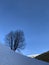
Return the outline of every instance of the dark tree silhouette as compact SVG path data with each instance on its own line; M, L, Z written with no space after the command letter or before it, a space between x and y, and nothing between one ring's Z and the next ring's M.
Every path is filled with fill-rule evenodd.
M24 44L25 38L24 40L24 35L23 31L19 30L21 31L17 31L16 30L15 35L14 39L15 37L14 42L14 49L15 51L18 47L18 49L23 49L25 45Z
M13 48L13 37L14 35L12 30L11 32L6 35L5 40L6 45L8 45L12 50Z
M24 32L21 30L18 31L18 30L14 32L12 31L6 35L5 40L6 44L8 44L10 46L11 50L16 51L14 50L20 49L24 49L25 47L25 43Z

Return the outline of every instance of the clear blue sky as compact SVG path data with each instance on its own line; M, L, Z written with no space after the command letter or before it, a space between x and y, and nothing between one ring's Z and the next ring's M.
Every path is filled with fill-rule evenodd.
M32 54L38 54L49 50L49 0L0 0L0 41L3 42L4 42L4 38L6 34L12 30L22 29L24 31L25 35L26 42L27 44L25 50L23 50L23 52L25 55Z

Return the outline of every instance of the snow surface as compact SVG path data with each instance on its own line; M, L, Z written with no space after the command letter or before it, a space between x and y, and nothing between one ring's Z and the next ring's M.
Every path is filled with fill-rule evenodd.
M41 54L31 54L33 55L29 55L27 56L33 58L39 55Z
M40 61L36 59L27 57L17 53L11 50L9 50L11 49L3 45L0 45L0 65L49 65L49 63L48 63L41 61Z

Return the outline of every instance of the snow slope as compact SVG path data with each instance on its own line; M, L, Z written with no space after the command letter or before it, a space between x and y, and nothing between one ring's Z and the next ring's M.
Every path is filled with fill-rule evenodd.
M27 56L33 58L39 55L41 54L33 54L35 55L31 54L33 55L29 55Z
M44 62L37 60L36 59L27 57L17 53L10 50L10 48L6 47L7 46L0 45L0 65L49 65L49 63Z

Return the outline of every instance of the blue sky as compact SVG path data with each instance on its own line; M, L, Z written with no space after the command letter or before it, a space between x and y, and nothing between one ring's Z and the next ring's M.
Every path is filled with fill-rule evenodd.
M22 29L23 30L25 34L26 44L26 48L22 51L25 55L34 54L38 54L49 50L49 0L0 0L0 42L3 42L4 44L4 38L6 34L12 30L14 30L14 31L18 29Z

